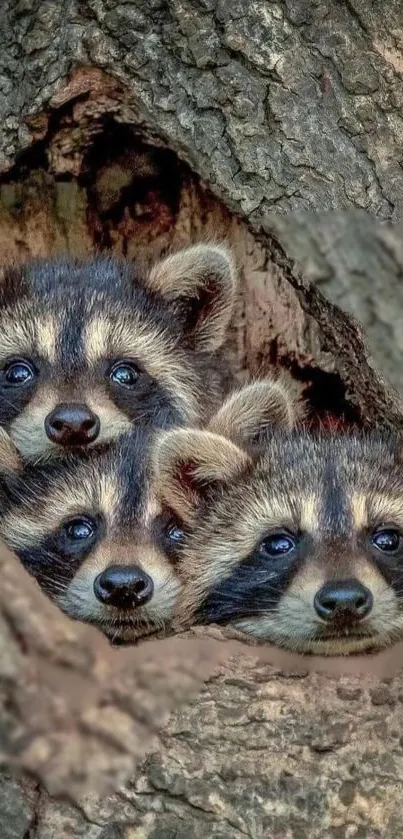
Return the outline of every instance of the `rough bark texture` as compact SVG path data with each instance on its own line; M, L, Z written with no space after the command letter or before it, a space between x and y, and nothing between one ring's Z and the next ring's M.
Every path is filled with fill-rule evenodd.
M0 123L4 132L1 153L4 169L12 165L17 152L30 146L33 136L46 132L46 118L30 120L50 104L63 107L63 82L74 65L99 66L128 85L141 113L196 170L232 208L258 219L274 208L282 211L360 206L384 218L401 218L403 176L401 166L402 127L402 24L400 0L369 4L364 0L330 3L326 0L286 0L282 2L206 0L138 0L124 3L117 0L6 0L2 3Z
M231 336L232 362L239 374L283 365L304 382L313 420L330 411L348 422L402 424L399 398L370 365L360 330L340 306L364 323L374 361L401 391L402 228L380 223L401 220L403 207L402 140L402 8L400 0L369 4L366 0L257 2L213 0L79 0L2 0L0 14L0 249L2 261L64 251L85 255L97 248L141 258L209 236L225 236L235 247L242 279L241 297ZM31 584L13 558L1 556L0 621L0 747L5 771L0 788L0 839L50 839L61 836L94 839L231 839L235 837L301 839L393 839L403 834L399 787L403 781L403 680L389 677L401 659L401 647L373 662L348 663L349 674L297 673L295 660L280 658L285 676L251 649L249 657L219 664L239 647L205 638L145 645L138 650L114 654L99 636L57 614ZM161 733L157 730L176 703L182 703ZM186 702L210 675L198 701ZM280 665L278 655L267 649L265 658ZM13 776L17 763L28 775ZM101 792L123 783L117 794Z
M278 235L288 254L299 262L305 275L329 298L338 306L351 313L362 325L376 364L399 390L403 391L402 351L403 301L403 228L400 223L391 228L387 225L381 225L370 215L358 212L274 216L270 217L272 230Z

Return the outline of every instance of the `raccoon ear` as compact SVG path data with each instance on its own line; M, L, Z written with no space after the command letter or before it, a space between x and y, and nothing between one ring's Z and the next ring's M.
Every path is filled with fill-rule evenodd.
M4 429L0 427L0 477L6 477L10 475L17 474L23 469L23 463L21 457L13 442L10 437Z
M199 244L182 250L165 258L153 267L148 278L148 285L170 302L174 302L184 318L186 335L192 346L203 351L211 352L219 348L224 342L233 311L237 286L237 276L234 260L229 250L223 245Z
M251 461L248 455L229 440L207 431L189 430L181 429L163 433L158 436L153 456L154 486L159 500L188 524L193 520L198 507L205 496L213 486L224 486L249 466Z
M27 284L25 276L21 266L15 265L10 265L0 269L0 309L15 304L27 292Z
M243 446L257 443L260 437L269 429L274 427L286 429L292 429L302 417L304 413L303 405L297 398L301 395L292 379L282 377L257 381L232 394L225 402L209 423L209 429Z

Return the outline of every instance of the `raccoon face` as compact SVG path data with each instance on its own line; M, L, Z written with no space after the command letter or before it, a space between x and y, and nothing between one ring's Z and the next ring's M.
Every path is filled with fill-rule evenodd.
M21 480L17 477L8 484L8 506L0 517L0 536L9 547L14 550L29 573L34 576L44 592L71 618L96 625L113 643L132 643L147 635L162 632L168 627L181 585L175 569L175 533L166 517L158 515L147 488L147 468L144 463L149 443L145 430L138 429L115 443L108 452L97 451L81 457L71 456L56 463L52 460L41 467L27 467Z
M401 439L379 435L315 437L302 432L282 432L278 430L266 436L261 453L251 456L227 439L205 432L179 430L167 433L156 455L161 497L189 531L181 555L186 581L180 601L178 626L193 622L231 624L252 636L298 652L326 655L345 654L384 647L403 637L403 452Z
M131 266L108 259L98 259L87 263L39 262L6 272L0 290L0 425L6 428L25 459L34 460L71 450L108 443L135 424L157 427L195 423L212 411L221 395L223 385L217 357L232 313L236 284L234 267L228 252L222 247L198 245L162 260L142 277L135 275Z

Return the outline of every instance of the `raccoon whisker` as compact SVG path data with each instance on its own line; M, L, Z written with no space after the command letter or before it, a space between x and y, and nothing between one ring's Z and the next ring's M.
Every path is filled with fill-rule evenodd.
M119 637L119 633L117 629L115 633L114 631L110 639L112 643ZM108 624L104 624L105 629L106 628L109 628Z
M147 417L147 412L145 411L141 413L136 413L135 420L135 422L141 421Z
M41 556L41 563L35 566L21 560L23 567L34 577L41 587L45 586L51 589L54 594L64 594L69 584L69 580L66 580L66 564L55 554L49 551L43 550Z
M245 602L245 592L235 592L230 590L226 591L225 587L215 594L220 600L230 602ZM272 591L263 590L259 591L259 602L266 604L277 604L278 598L273 595L282 594L283 590L278 590L272 589ZM255 595L254 598L253 596L254 602L257 602Z
M63 583L60 579L50 574L46 574L41 572L40 575L34 574L35 578L39 585L43 588L50 589L54 595L64 595L67 589L67 584Z
M390 641L395 642L400 640L401 638L401 628L395 627L391 627L386 634Z
M59 577L55 575L40 572L40 575L35 575L36 578L40 585L49 584L54 592L57 593L64 594L68 588L68 584Z
M154 620L145 616L140 619L131 621L130 619L125 621L124 629L128 630L132 629L140 637L148 634L151 632L155 633L164 628L164 624L156 619ZM105 619L98 622L98 624L104 631L112 629L112 633L109 639L113 642L121 636L122 627L118 617L109 620Z
M52 460L55 454L53 445L52 447L45 451L35 459L31 460L34 467L47 463Z
M124 612L124 620L120 612L117 614L102 615L101 621L104 625L115 626L120 627L123 621L127 626L136 626L143 622L142 618L137 615L135 611L131 612Z
M394 588L396 591L396 589L399 584L403 584L403 573L401 573L395 577L394 584ZM386 583L383 590L388 590L388 587Z

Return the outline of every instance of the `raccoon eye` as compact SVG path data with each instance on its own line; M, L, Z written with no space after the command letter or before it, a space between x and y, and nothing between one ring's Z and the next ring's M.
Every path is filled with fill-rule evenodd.
M390 528L385 528L377 531L373 534L371 540L373 545L381 551L385 553L395 553L398 549L401 543L401 535L396 529Z
M166 536L169 541L174 545L180 544L182 542L184 535L184 531L179 525L174 522L170 522L167 527L165 531Z
M66 523L64 527L66 534L71 541L78 541L87 540L93 537L95 533L95 525L91 520L84 518L78 518L78 517Z
M129 388L134 386L139 376L139 370L133 362L127 362L123 363L119 362L112 367L109 376L112 381L122 387Z
M4 369L4 377L8 383L14 386L20 386L25 384L32 380L35 374L33 367L29 362L21 360L16 360L11 363L10 361Z
M265 538L260 544L258 549L260 554L271 558L276 558L290 553L296 548L296 540L290 535L286 533L275 533Z

